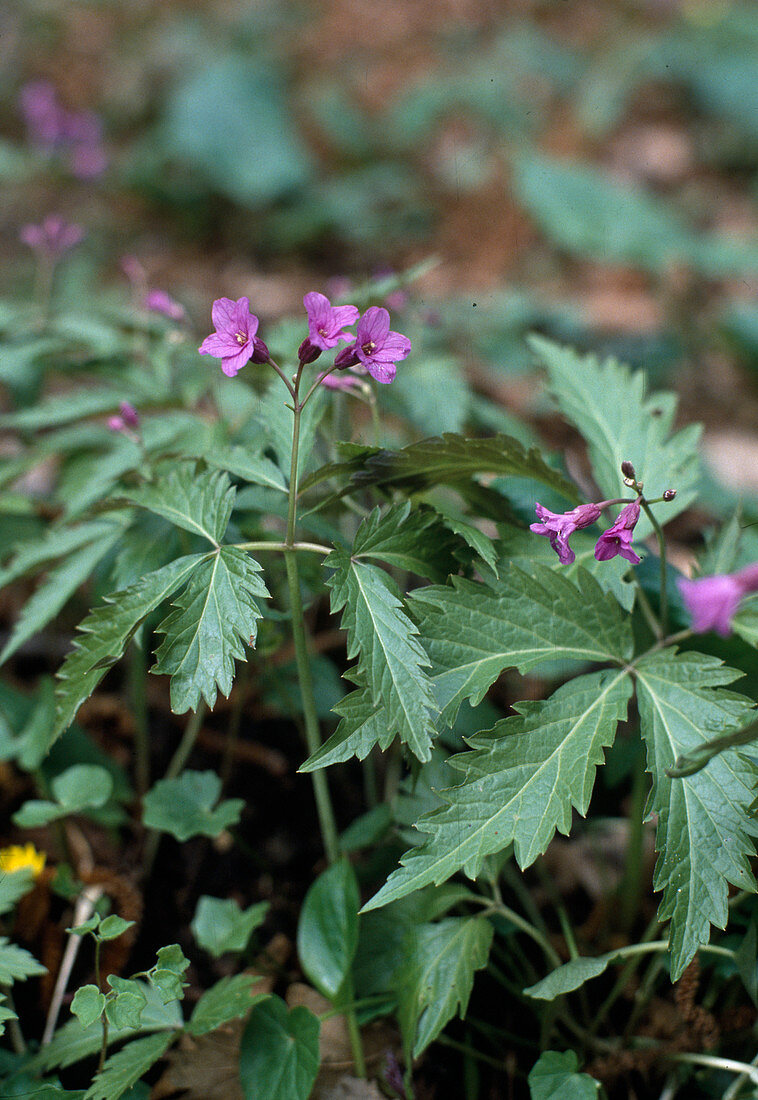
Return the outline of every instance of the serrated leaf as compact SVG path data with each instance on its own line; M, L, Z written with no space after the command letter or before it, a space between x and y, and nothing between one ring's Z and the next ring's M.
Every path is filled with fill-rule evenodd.
M457 572L459 564L454 555L454 550L458 541L432 509L417 504L411 513L411 502L403 502L383 510L377 507L361 523L355 536L351 555L353 559L376 559L430 580L442 582L452 572Z
M596 768L603 760L603 750L612 743L618 721L624 720L632 687L626 671L602 671L575 678L558 689L548 700L514 703L518 714L471 738L472 751L452 757L448 762L466 775L460 786L441 792L446 804L421 818L417 828L429 836L422 845L409 851L378 893L364 907L364 911L384 905L430 883L440 884L461 868L472 878L479 874L484 857L500 851L512 843L519 866L528 867L546 849L556 829L567 835L571 827L573 810L586 814L593 787Z
M624 484L620 467L623 460L631 461L649 496L660 496L665 489L672 488L678 493L674 501L654 506L657 521L665 523L685 509L695 497L699 475L698 445L700 425L691 425L671 434L678 401L672 392L663 392L647 395L644 371L634 371L612 358L601 360L592 355L583 355L540 336L531 336L529 343L548 370L551 388L565 417L578 428L587 442L595 479L605 499L632 497ZM641 540L652 528L643 512L635 532Z
M47 968L36 960L28 951L10 942L8 937L0 936L0 985L9 986L14 982L47 973Z
M675 650L664 650L642 658L637 665L638 695L642 734L647 744L648 770L653 774L653 787L647 809L657 814L656 846L660 854L655 868L654 889L664 891L658 914L660 921L671 920L669 939L673 981L681 975L700 945L708 943L711 924L724 929L728 918L728 884L755 891L755 881L749 866L758 827L750 810L756 771L747 758L732 750L717 755L698 773L679 779L669 779L665 769L673 767L677 758L695 750L709 734L723 735L749 724L754 704L747 698L723 688L741 675L712 656L695 653L677 655Z
M0 570L0 588L28 572L34 571L52 561L70 554L93 542L103 539L115 530L122 531L125 524L112 519L85 522L75 526L53 526L48 528L41 537L31 543L14 546L13 556L7 566Z
M434 731L432 715L437 712L430 681L424 670L429 660L418 639L418 630L408 617L386 574L373 565L352 560L346 550L334 550L325 563L336 570L327 582L332 592L332 611L343 610L342 623L348 634L348 658L360 657L357 674L363 677L374 701L381 704L392 729L421 761L428 759Z
M376 745L384 752L394 740L395 732L381 703L375 704L368 689L364 687L345 696L333 709L342 719L330 738L300 766L299 771L307 773L355 757L362 761Z
M129 499L140 506L163 517L183 529L206 538L216 546L220 544L227 527L234 503L236 492L225 473L215 470L208 470L198 473L194 463L184 463L159 474L159 480L132 492Z
M252 988L260 979L259 975L240 974L235 976L223 978L203 994L193 1010L192 1016L186 1027L188 1033L197 1036L206 1034L225 1023L245 1015L262 995L253 993Z
M193 571L188 585L173 601L173 610L156 629L166 636L156 652L152 673L165 673L171 676L171 708L176 713L183 713L189 709L196 710L202 697L212 710L219 690L227 697L232 687L236 659L245 660L245 647L254 644L261 612L255 597L267 598L269 594L259 574L261 567L246 553L233 547L223 547Z
M250 483L266 486L287 493L287 485L283 475L278 466L264 456L251 451L246 447L236 445L222 447L208 447L201 455L209 465L237 476Z
M244 951L253 932L264 920L269 907L267 902L256 903L243 911L233 898L223 899L202 895L198 901L191 925L194 938L199 945L216 959L227 952L240 952Z
M587 1074L578 1072L578 1058L574 1051L561 1052L544 1051L529 1074L530 1100L595 1100L600 1094L600 1083Z
M596 580L585 570L577 570L575 582L548 567L534 563L530 575L511 564L505 567L500 580L485 584L454 577L447 586L430 586L413 592L411 606L433 666L434 689L443 720L452 725L462 700L469 699L475 707L503 670L513 666L523 673L548 660L573 660L585 662L623 661L630 657L632 646L631 624L613 597L603 593Z
M486 967L493 935L493 926L485 917L458 918L452 917L433 923L411 927L405 941L402 966L398 976L399 1007L398 1016L406 1049L416 1058L433 1042L454 1015L465 1016L476 970Z
M342 858L321 874L308 890L300 914L297 935L297 946L299 959L307 978L329 1001L335 1001L350 971L358 944L358 922L359 892L355 873L346 859Z
M121 534L122 527L112 525L108 533L73 552L62 562L52 569L24 606L0 655L0 664L4 663L18 648L55 618L60 610L77 590L90 576L99 562L105 557Z
M557 997L576 990L586 982L604 973L610 964L620 957L616 950L597 956L587 956L575 958L563 965L558 967L541 980L523 990L531 998L552 1001Z
M177 1036L170 1032L162 1032L134 1040L107 1060L103 1068L95 1077L92 1084L85 1094L84 1100L117 1100L148 1071L153 1064L160 1059Z
M146 827L167 832L182 842L196 835L216 837L225 829L238 822L244 803L243 799L227 799L215 806L221 792L222 782L218 775L213 771L200 772L187 770L177 778L158 781L143 799L143 822Z
M395 452L376 448L362 448L346 462L330 464L321 468L303 482L301 492L329 478L336 477L344 486L343 493L371 486L394 487L413 491L439 484L457 485L479 474L510 475L535 479L562 494L572 501L579 500L575 485L546 463L536 448L527 449L518 441L510 436L499 434L487 439L468 439L462 435L447 433L412 444Z
M33 889L35 884L34 874L30 866L14 871L0 874L0 916L10 912L18 901Z
M319 1019L305 1006L298 1006L288 1011L286 1004L279 997L271 996L253 1007L242 1037L240 1048L240 1082L245 1100L308 1100L319 1068Z
M148 575L132 586L107 598L103 604L93 610L81 624L72 649L58 673L56 722L51 735L51 743L69 726L82 702L89 697L107 669L121 657L127 644L145 618L181 585L204 558L200 553L182 557Z

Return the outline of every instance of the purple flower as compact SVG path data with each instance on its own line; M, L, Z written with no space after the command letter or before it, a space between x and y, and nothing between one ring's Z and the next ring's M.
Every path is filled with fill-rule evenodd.
M111 431L123 433L134 439L133 430L139 427L140 417L136 410L129 402L123 401L119 405L120 415L115 415L110 417L107 422L108 427Z
M21 90L20 105L30 142L49 155L59 151L68 157L69 167L73 175L81 179L91 179L101 174L107 166L107 157L102 146L102 124L100 118L92 111L69 111L61 105L54 85L46 80L30 82Z
M411 349L411 343L408 338L389 329L389 312L382 307L370 307L358 320L355 343L343 349L335 359L335 364L341 369L361 363L375 380L384 384L392 383L396 375L396 362L407 357Z
M581 505L568 512L560 514L553 513L536 502L535 509L540 522L529 525L531 531L549 538L552 547L556 552L562 564L571 564L575 559L575 554L568 544L568 539L576 530L589 526L597 521L601 514L601 505L592 503Z
M208 354L221 359L223 372L230 377L234 377L251 359L255 362L266 362L268 358L268 350L264 342L256 336L259 322L257 317L249 312L249 298L243 297L236 301L226 298L221 298L213 302L212 311L212 319L216 332L206 337L199 349L200 354Z
M183 306L170 297L168 293L161 289L152 289L146 296L144 304L147 310L161 314L172 320L179 322L183 320L185 316L185 311Z
M51 150L60 142L63 134L63 125L62 110L58 102L56 89L50 81L40 80L27 83L22 89L20 95L20 107L30 141L42 149Z
M60 216L50 215L39 225L30 224L23 227L19 234L21 241L42 256L50 260L55 260L79 243L84 237L84 230L79 226L65 222Z
M642 559L631 549L633 538L633 530L639 518L640 510L640 502L635 500L625 506L611 527L601 534L595 548L595 558L599 561L605 561L619 555L634 564L638 564Z
M692 630L697 633L703 633L712 630L724 636L728 636L732 629L731 621L742 599L747 595L758 590L758 562L742 570L732 574L717 575L694 580L678 579L678 585L685 605L692 617Z
M359 310L353 305L332 306L328 298L319 292L313 291L304 296L303 303L307 313L309 329L309 339L311 344L323 351L333 348L342 340L348 341L353 339L352 333L345 331L345 327L355 324L359 316Z
M359 375L367 372L353 368L353 373L334 373L324 372L319 377L319 381L327 388L338 390L346 390L353 389L359 386L361 382Z
M146 279L146 273L144 267L136 256L129 254L122 257L120 264L121 270L132 285L137 286L144 286Z

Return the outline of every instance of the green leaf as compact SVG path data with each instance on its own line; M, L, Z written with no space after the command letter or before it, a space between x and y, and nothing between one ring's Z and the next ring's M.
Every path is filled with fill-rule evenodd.
M351 865L344 857L321 874L308 890L301 910L297 936L298 955L304 972L312 984L331 1001L335 1001L350 971L357 947L359 895L357 880Z
M309 772L349 759L354 756L361 760L365 759L376 744L384 752L394 740L395 732L382 703L375 704L368 689L364 687L347 695L332 709L342 718L333 735L300 766L299 772Z
M342 493L373 486L392 487L414 491L440 484L457 485L479 474L513 475L537 480L573 501L579 500L575 486L561 474L546 463L536 448L527 449L513 437L499 434L487 439L468 439L461 435L446 433L410 445L396 452L375 448L362 448L348 461L324 466L304 481L300 488L304 491L328 478L335 477L346 486Z
M240 1079L244 1100L307 1100L318 1072L319 1062L319 1019L305 1006L298 1006L290 1010L279 997L271 996L253 1007L242 1037L240 1049Z
M45 398L35 403L33 407L0 416L0 426L4 428L15 428L32 431L42 428L69 424L76 420L109 412L117 412L121 400L137 401L136 394L112 389L89 387Z
M456 359L451 356L427 353L421 356L414 356L403 371L399 372L394 384L389 388L386 397L390 406L422 431L436 435L446 432L460 432L468 420L469 404L471 392L464 373Z
M578 1072L578 1058L574 1051L564 1052L544 1051L529 1074L530 1100L596 1100L600 1093L600 1083L586 1074Z
M239 445L222 447L209 447L203 451L202 457L209 465L237 476L249 483L266 486L287 493L287 484L278 466L270 460Z
M592 957L578 957L555 969L540 981L524 989L525 994L535 999L551 1001L557 997L574 991L579 988L586 982L604 973L610 964L623 956L623 948L622 955L615 951Z
M121 657L127 644L145 618L181 585L203 559L203 555L197 554L182 557L145 577L130 587L107 598L105 603L94 609L80 625L73 649L68 655L58 673L59 684L57 691L58 704L56 721L51 737L51 743L70 725L83 701L89 697L109 667Z
M0 985L9 986L15 981L37 976L47 973L47 968L40 963L26 950L10 942L8 937L0 936Z
M95 1021L99 1019L105 1007L106 998L95 985L89 984L81 987L77 990L71 1003L71 1012L78 1017L82 1027L86 1028Z
M56 1031L51 1042L34 1055L29 1064L30 1070L36 1073L48 1071L56 1067L64 1068L99 1051L102 1043L102 1027L98 1021L84 1029L78 1019L73 1018ZM142 1014L140 1031L144 1032L170 1029L177 1032L183 1027L181 1011L176 1001L167 1006L162 1004L157 991L144 983L139 982L147 999L147 1005ZM134 1037L134 1030L129 1028L110 1028L109 1033L109 1044Z
M198 901L191 927L195 941L215 959L228 952L243 952L253 932L264 920L269 907L268 903L264 902L253 905L243 911L234 899L223 899L202 895Z
M476 707L504 668L515 667L523 674L546 660L573 660L585 662L623 661L632 655L631 623L612 596L603 593L596 580L585 570L577 570L575 582L551 568L534 563L530 575L513 565L506 566L501 579L488 585L453 577L447 586L430 586L413 592L411 606L433 666L433 684L443 720L452 725L462 700L469 699Z
M656 846L659 853L653 888L663 891L658 918L671 921L669 936L673 981L681 975L700 945L709 941L710 925L725 928L728 920L728 884L755 891L755 881L749 865L758 828L751 810L756 770L747 758L731 749L718 755L694 775L672 780L665 774L678 758L694 751L709 734L725 735L750 723L753 701L723 688L741 675L714 657L693 652L677 655L675 650L664 650L642 658L637 665L638 697L642 734L647 744L648 769L653 775L653 786L648 805L649 812L657 814Z
M158 991L163 1003L166 1004L183 999L183 990L187 983L183 980L185 972L190 964L178 944L172 944L160 948L157 953L157 964L149 971L149 980Z
M675 501L654 506L656 517L664 524L685 509L696 496L699 474L698 442L701 426L691 425L671 434L677 405L675 394L668 392L647 395L644 371L635 371L611 358L602 361L591 355L583 356L542 337L532 336L528 341L548 370L550 385L564 416L578 428L587 442L595 480L605 498L632 497L624 484L620 467L623 460L631 461L649 496L660 496L668 487L678 491ZM641 540L652 531L651 526L643 512L635 532Z
M191 1018L186 1027L188 1033L197 1036L205 1034L230 1021L245 1015L263 995L252 994L252 988L260 979L258 975L241 974L223 978L203 994L194 1009Z
M13 872L0 873L0 915L11 912L17 902L34 888L35 883L34 874L30 867L25 867Z
M448 763L466 774L462 785L440 793L446 804L419 819L418 829L429 836L420 847L412 849L363 911L384 905L430 883L441 883L462 867L471 879L479 874L484 857L500 851L512 843L520 866L527 867L546 849L556 829L567 835L571 827L573 810L586 814L593 787L596 765L603 762L603 750L613 742L617 723L625 718L632 686L626 671L600 671L573 679L558 689L548 700L514 703L517 715L498 722L494 728L469 739L473 751L453 756Z
M175 779L163 780L156 783L143 799L143 822L145 826L169 833L181 842L198 835L214 837L238 822L245 801L241 799L227 799L214 808L222 788L221 778L213 771L200 772L187 770Z
M485 917L450 918L434 923L412 927L405 941L403 962L399 974L399 1002L398 1017L406 1048L415 1059L433 1042L454 1015L465 1016L476 970L486 967L493 935L493 927Z
M362 521L355 536L351 555L352 559L375 559L433 581L443 582L451 572L458 572L459 564L453 553L459 540L443 525L435 511L422 505L416 505L411 513L411 502L402 502L383 511L378 507Z
M57 802L41 800L28 800L13 817L14 822L21 827L28 828L40 826L67 815L79 813L86 809L102 807L111 796L113 788L113 780L109 772L100 766L83 764L72 766L52 780L51 788Z
M110 532L72 553L64 561L51 571L24 606L0 655L0 664L4 663L19 647L53 620L67 601L90 576L99 562L104 558L122 533L122 525L111 525Z
M117 1053L108 1058L102 1070L96 1075L92 1084L85 1094L84 1100L117 1100L149 1070L153 1064L161 1058L176 1037L173 1032L162 1032L134 1040Z
M215 704L218 689L227 697L232 687L236 659L245 660L245 647L254 644L261 612L255 597L267 598L269 594L259 574L261 567L246 553L233 547L223 547L211 557L199 564L193 572L188 585L172 602L173 610L156 629L166 637L155 653L156 661L150 671L156 674L165 673L171 676L171 707L174 713L183 713L189 709L196 710L202 696L211 709Z
M105 941L115 939L119 937L136 923L130 920L126 920L114 914L106 917L101 922L98 931L98 938Z
M163 517L182 529L203 536L218 547L226 530L233 507L236 491L225 474L219 471L209 470L197 473L195 463L185 463L159 473L157 481L132 492L129 499L144 508Z
M272 449L288 483L291 463L294 417L286 402L286 396L279 378L273 378L261 398L255 417L256 424L255 435L256 440L261 439ZM300 479L304 470L314 462L316 432L330 399L328 390L320 386L310 399L301 414L298 460L298 478Z
M259 52L254 59L247 52L227 54L219 60L199 67L186 67L184 80L169 93L158 141L170 159L183 162L195 177L204 178L212 187L234 202L253 207L264 206L301 187L311 175L310 161L290 112L290 100L283 67L267 61ZM240 156L240 134L248 134L246 155Z
M123 530L124 524L109 518L108 520L96 520L72 526L50 526L41 537L33 542L14 547L14 554L9 564L0 570L0 588L26 573L34 571L50 562L73 553L89 544L106 538L115 529L119 531Z
M142 1014L147 1004L147 1000L142 983L128 979L124 979L114 975L110 975L107 980L116 995L108 998L105 1009L109 1023L116 1028L127 1028L138 1030L141 1024Z
M429 758L431 742L435 732L432 717L436 709L430 681L424 670L430 662L418 639L418 630L408 617L386 574L375 566L352 560L346 550L334 550L325 563L336 571L327 582L332 592L331 603L333 613L343 609L342 625L348 631L348 658L360 657L356 673L364 678L374 701L381 703L390 727L421 761Z

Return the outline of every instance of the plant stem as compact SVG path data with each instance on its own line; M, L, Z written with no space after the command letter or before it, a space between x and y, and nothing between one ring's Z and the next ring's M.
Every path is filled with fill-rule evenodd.
M665 637L668 631L668 603L666 553L665 541L662 529L644 496L640 494L639 501L642 508L654 529L659 549L660 573L660 623L661 637Z
M666 1053L662 1051L662 1055L674 1061L681 1063L711 1067L728 1071L750 1079L754 1084L758 1084L758 1068L751 1064L711 1055L690 1053Z
M146 650L143 645L138 645L136 639L131 643L128 667L129 695L135 727L135 784L138 797L143 798L150 785L150 759L148 714L145 694L147 670Z
M644 833L643 818L648 785L645 767L645 754L642 744L638 744L637 758L635 762L631 798L628 837L624 871L620 887L621 913L621 927L626 933L630 930L638 912L642 885Z
M104 1010L101 1015L102 1027L103 1034L98 1065L98 1073L102 1072L107 1055L109 1024L107 1015ZM101 939L95 938L95 977L98 990L103 994L100 965L100 961Z
M164 775L164 780L174 779L179 775L191 753L201 729L207 710L206 704L202 700L195 711L190 717L181 740L174 754ZM146 881L151 873L162 835L161 831L153 829L148 832L144 850L143 863L143 877Z
M291 546L284 542L260 540L249 542L233 544L234 548L246 551L275 551L284 552L292 550L306 552L311 552L326 555L330 553L332 548L321 544L308 542L294 542Z
M482 904L492 911L498 912L536 942L541 948L547 959L556 967L562 966L562 960L546 937L524 918L502 902L494 902L489 899L479 897L470 899Z
M354 990L352 974L347 978L346 990L349 1006L345 1012L345 1017L357 1076L362 1079L366 1079L366 1065L361 1036L354 1004Z

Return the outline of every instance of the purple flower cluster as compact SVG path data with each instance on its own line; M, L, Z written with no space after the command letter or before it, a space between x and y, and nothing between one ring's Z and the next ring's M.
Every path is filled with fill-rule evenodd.
M552 513L537 502L535 509L540 522L530 525L530 530L549 539L562 564L571 564L576 557L567 540L576 530L590 526L598 520L604 508L615 502L604 501L579 506L565 513ZM601 534L595 548L595 558L599 561L605 561L619 555L636 565L642 560L632 549L633 530L639 518L640 504L635 500L625 506L611 527Z
M697 633L704 633L712 630L727 637L732 631L732 619L744 597L758 591L758 562L735 573L711 576L693 580L679 579L678 585L685 605L692 617L692 630Z
M138 412L129 402L124 401L120 403L119 410L120 414L109 417L107 423L109 430L129 436L131 438L135 438L135 430L139 427L140 419Z
M29 141L47 155L60 154L74 177L85 180L92 179L102 174L107 166L107 157L102 144L102 123L97 115L89 111L71 111L61 105L54 85L48 81L40 80L25 84L20 96L20 109L25 122Z
M332 370L356 367L359 374L367 373L381 383L392 383L396 374L396 363L407 357L411 348L410 339L390 329L389 311L381 307L369 307L361 317L358 309L351 305L335 306L321 293L313 291L305 295L303 301L308 321L308 336L300 345L298 356L301 367L316 360L323 352L335 348L342 340L349 343L336 356ZM268 362L269 356L265 343L257 337L258 318L249 312L249 300L245 297L235 301L224 298L215 301L212 308L212 318L216 331L205 339L198 350L221 359L223 372L232 377L248 362ZM329 381L329 371L320 375L325 384L335 388L348 388L353 382ZM347 329L357 322L355 338Z
M42 258L52 263L56 261L66 252L77 245L85 236L84 230L80 226L68 223L58 215L49 215L39 225L31 224L25 226L20 230L19 237L22 242L32 249Z

